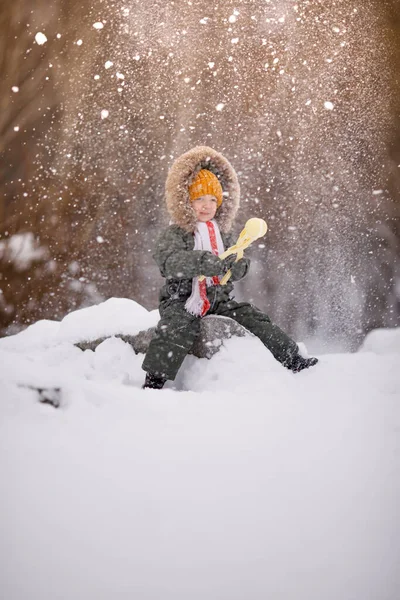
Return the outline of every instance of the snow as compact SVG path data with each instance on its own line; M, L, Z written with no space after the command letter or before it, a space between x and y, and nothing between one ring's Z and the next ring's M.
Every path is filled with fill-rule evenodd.
M58 331L58 339L65 341L70 341L74 343L78 341L87 340L123 333L131 335L137 334L139 331L156 325L159 318L158 311L149 312L139 304L131 300L122 298L112 298L100 304L69 313L61 322Z
M35 40L38 45L44 45L47 41L47 39L46 35L41 32L37 32L35 36Z
M47 256L47 249L39 246L32 232L13 234L11 237L0 242L0 257L5 256L7 261L13 263L17 271L23 271L29 268L34 261L39 261ZM15 132L19 130L19 127L14 127Z
M360 349L360 352L369 352L382 355L391 354L400 354L400 328L392 329L379 328L372 331L367 335Z
M1 597L11 600L50 599L204 600L231 600L275 598L281 600L394 600L398 598L400 538L399 534L400 330L371 331L360 352L353 354L325 354L315 368L295 375L280 366L254 336L229 339L211 360L187 357L177 379L161 391L142 390L142 358L118 338L110 337L93 352L76 349L73 341L120 333L134 333L155 324L159 315L130 300L114 298L98 305L71 313L60 322L40 321L20 333L0 340L0 437L2 494L0 504L0 558L2 566ZM62 387L62 403L60 409L38 403L36 392L27 385Z

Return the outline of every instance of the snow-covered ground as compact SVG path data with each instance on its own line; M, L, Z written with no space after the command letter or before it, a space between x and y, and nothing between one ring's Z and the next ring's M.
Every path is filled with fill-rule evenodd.
M72 342L121 332L134 333L155 323L157 316L129 300L113 299L97 306L72 313L61 322L41 321L17 335L0 340L0 449L1 453L0 538L0 597L6 600L363 600L399 600L400 590L400 330L373 332L357 354L325 354L315 368L295 375L280 366L254 336L230 339L211 360L188 357L176 382L161 391L143 390L142 356L136 356L128 345L113 337L93 351L79 351ZM61 386L63 403L59 409L37 402L37 392L25 386Z

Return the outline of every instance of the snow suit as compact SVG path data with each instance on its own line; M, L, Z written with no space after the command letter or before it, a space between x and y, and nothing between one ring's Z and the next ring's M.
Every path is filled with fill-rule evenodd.
M194 175L201 169L206 168L218 176L224 191L224 199L214 218L218 223L225 249L237 242L231 232L232 223L239 205L239 186L233 166L220 154L208 147L197 147L178 158L170 170L166 184L167 207L175 224L163 231L158 241L154 257L166 282L160 292L160 319L144 360L142 367L145 371L163 376L173 381L183 361L199 334L201 317L188 313L184 305L192 292L192 278L201 275L211 276L222 274L215 271L221 261L210 252L201 250L194 250L194 232L197 221L187 194L187 188ZM249 303L232 300L233 281L243 278L248 272L250 261L243 258L234 275L225 286L217 285L207 288L207 295L210 305L207 315L213 314L232 318L260 339L279 362L289 367L298 355L298 345L277 326L273 324L268 316Z

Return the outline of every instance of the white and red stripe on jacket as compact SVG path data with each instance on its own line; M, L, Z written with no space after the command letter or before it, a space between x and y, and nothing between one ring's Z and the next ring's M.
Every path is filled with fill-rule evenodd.
M198 222L194 234L195 239L194 250L203 250L211 252L217 256L224 252L224 246L217 222L214 219L207 222ZM207 297L207 287L214 285L218 285L220 280L216 275L215 277L208 277L199 282L199 277L194 277L192 281L192 292L185 304L186 310L190 313L197 316L205 316L210 307L210 303Z

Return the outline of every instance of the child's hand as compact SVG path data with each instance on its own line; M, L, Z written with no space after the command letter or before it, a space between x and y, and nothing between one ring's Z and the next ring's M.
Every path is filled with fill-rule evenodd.
M228 272L230 269L231 274L230 277L233 281L237 281L241 279L246 275L249 266L249 262L246 258L241 258L237 261L237 255L233 254L225 258L223 261L225 268L225 272Z
M234 262L230 269L231 269L231 280L233 281L237 281L243 278L246 274L248 269L249 263L248 259L242 258L235 262Z
M226 273L229 269L231 269L237 258L236 252L235 254L232 254L223 259L224 269Z
M218 276L222 276L225 272L224 260L222 260L217 256L210 252L205 251L201 259L200 264L200 271L201 275L208 277Z

